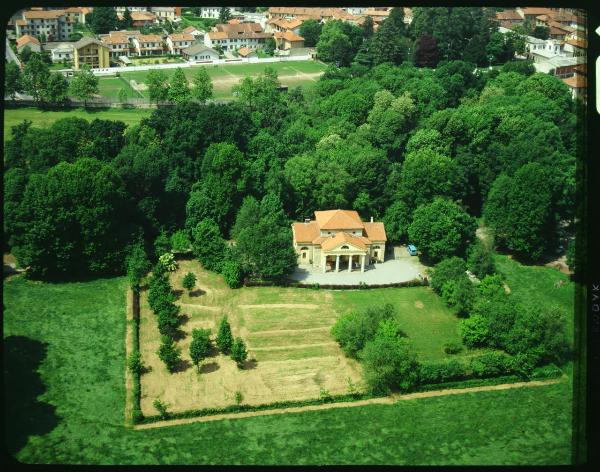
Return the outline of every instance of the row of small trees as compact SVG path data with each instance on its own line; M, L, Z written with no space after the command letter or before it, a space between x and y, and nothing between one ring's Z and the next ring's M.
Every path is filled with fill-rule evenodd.
M203 103L213 97L213 85L205 67L198 67L192 79L192 86L191 88L184 72L181 68L177 68L170 79L165 72L159 69L149 71L146 81L148 89L148 94L151 102L159 103L161 102L186 103L194 100Z
M51 73L48 66L43 60L40 54L32 53L32 57L27 62L22 71L15 62L7 63L5 71L5 94L14 99L17 93L25 93L32 96L34 101L39 104L46 103L52 105L61 105L71 96L85 102L98 93L98 78L94 75L86 64L82 65L81 69L70 82L60 73Z
M230 326L226 316L221 319L215 342L218 348L223 354L228 355L234 360L240 369L247 358L247 351L246 346L241 337L233 338ZM211 333L210 329L193 329L192 334L193 339L191 343L189 352L192 360L200 373L200 363L209 356L212 349L212 342L210 338Z

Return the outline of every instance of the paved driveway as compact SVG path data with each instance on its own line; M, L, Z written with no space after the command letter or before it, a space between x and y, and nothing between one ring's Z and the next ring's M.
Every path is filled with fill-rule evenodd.
M353 272L341 271L336 273L332 272L323 273L322 271L311 266L299 266L290 278L299 282L307 284L317 283L322 285L326 284L347 285L358 285L361 281L368 285L375 284L386 284L404 282L418 278L418 274L426 276L426 267L421 264L416 256L410 256L406 251L406 247L394 247L393 255L390 253L390 258L383 263L374 264L366 268L364 274L355 269Z

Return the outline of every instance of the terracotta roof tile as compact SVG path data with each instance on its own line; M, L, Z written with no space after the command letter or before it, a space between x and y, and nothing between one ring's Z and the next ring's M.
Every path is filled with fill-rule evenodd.
M24 35L17 39L16 43L17 47L20 47L26 44L31 43L35 44L40 45L40 43L37 38L34 37L30 35Z
M250 49L246 47L242 47L238 49L238 54L243 57L245 57L253 53L253 50Z
M580 40L570 39L566 41L566 43L579 48L587 48L587 41L583 40Z
M523 18L514 10L504 10L504 11L496 13L496 19L501 20L523 20Z
M56 19L64 15L64 10L34 11L30 11L23 12L23 17L26 19Z
M315 211L315 218L321 230L322 229L352 229L363 228L364 226L356 210L344 210L336 209L338 210Z
M387 241L387 239L384 224L383 222L365 222L364 227L367 238L372 241Z
M295 240L298 243L312 243L315 238L319 237L320 234L318 225L316 221L311 221L307 223L293 223L292 228Z
M367 238L361 237L357 237L349 234L345 232L338 232L334 237L328 238L321 244L322 249L327 250L331 250L340 245L347 243L359 248L363 250L367 250L367 244L370 244L370 242Z
M586 77L576 75L562 80L567 85L572 88L585 88L587 85L587 81Z
M194 36L190 34L180 33L174 33L169 35L169 38L173 41L194 41L195 37Z

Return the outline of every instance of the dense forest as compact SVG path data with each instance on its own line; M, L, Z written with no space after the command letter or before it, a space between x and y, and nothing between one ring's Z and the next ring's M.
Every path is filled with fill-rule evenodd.
M142 248L154 261L177 240L182 247L188 245L207 267L230 274L233 286L245 275L272 279L287 274L294 265L290 221L312 217L314 210L337 208L357 209L362 218L383 218L389 241L418 243L425 261L435 263L453 256L465 256L475 238L478 217L494 231L496 247L533 260L554 251L563 237L573 234L579 105L572 101L567 87L559 78L535 72L530 62L507 62L501 69L487 70L487 57L477 57L473 51L492 50L498 38L489 24L487 9L443 9L451 12L436 18L431 9L415 9L414 22L408 30L396 12L375 32L332 20L317 32L319 54L352 50L348 54L328 59L332 64L312 90L295 89L282 93L275 73L268 69L259 77L243 79L236 102L224 104L190 102L156 108L150 117L129 128L123 122L66 118L42 129L25 122L12 128L12 138L6 143L4 161L4 243L32 277L50 279L125 272L127 256ZM498 56L512 57L510 41L503 39L496 49Z

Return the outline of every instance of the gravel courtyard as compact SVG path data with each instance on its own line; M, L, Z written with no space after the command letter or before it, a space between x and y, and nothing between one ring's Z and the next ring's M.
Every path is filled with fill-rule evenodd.
M345 271L323 273L320 269L301 264L289 278L302 283L309 284L317 283L319 284L356 285L363 281L366 285L377 284L387 284L404 282L419 278L419 274L426 276L427 267L420 263L417 256L411 256L407 253L406 246L395 246L386 256L385 262L371 265L365 268L364 274L356 269L352 272Z

